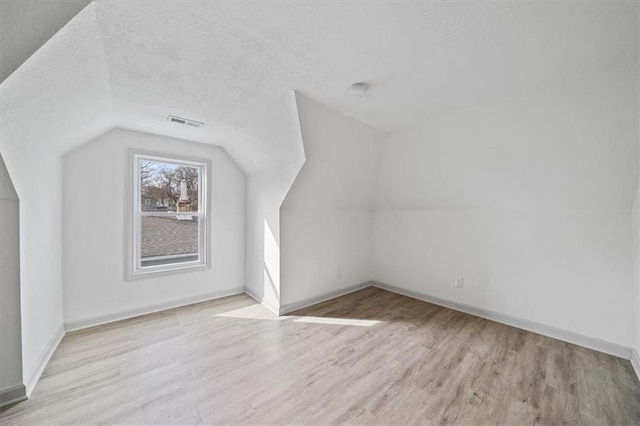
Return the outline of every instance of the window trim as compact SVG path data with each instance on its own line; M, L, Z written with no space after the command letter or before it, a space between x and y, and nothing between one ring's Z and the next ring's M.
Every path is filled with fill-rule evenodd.
M125 189L125 217L126 221L124 241L125 241L125 280L134 280L159 276L203 270L211 268L210 246L211 214L211 204L209 195L211 162L208 158L189 157L177 154L141 150L129 148L127 149ZM140 158L199 167L201 174L198 199L198 208L202 211L197 212L199 224L198 243L200 260L189 262L142 267L138 249L141 243L140 218L146 214L141 210L139 170L138 160ZM153 216L173 215L177 213L155 212L147 215Z

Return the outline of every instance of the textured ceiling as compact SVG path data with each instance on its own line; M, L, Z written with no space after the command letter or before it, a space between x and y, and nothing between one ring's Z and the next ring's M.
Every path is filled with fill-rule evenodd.
M0 82L2 82L51 37L92 0L58 0L54 1L38 0L1 0L0 5Z
M285 155L290 146L279 142L299 132L292 91L297 90L341 112L387 132L403 128L422 118L506 96L554 79L637 60L637 4L632 2L539 2L276 2L120 1L101 0L90 4L0 86L2 98L3 142L19 139L39 140L64 153L113 124L227 147L248 173ZM351 99L346 92L349 83L367 80L372 88L366 99ZM168 113L206 122L202 129L179 127L166 121Z

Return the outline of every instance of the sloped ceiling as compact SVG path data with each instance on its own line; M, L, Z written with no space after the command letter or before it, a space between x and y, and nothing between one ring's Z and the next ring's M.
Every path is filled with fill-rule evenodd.
M2 82L61 28L65 25L92 0L58 0L54 1L32 0L3 0L0 4L0 82Z
M98 132L106 130L113 124L109 78L96 21L95 9L90 5L53 37L0 85L0 103L2 124L0 146L4 152L24 143L60 154L96 136Z
M636 190L638 167L638 66L631 65L583 75L575 75L539 86L506 99L460 110L389 135L385 152L378 176L378 184L374 206L377 210L394 209L416 210L429 209L527 209L546 210L555 208L588 209L631 208Z
M499 98L543 82L576 73L635 61L637 52L635 3L625 2L488 2L276 2L120 1L99 0L90 4L0 85L3 127L2 147L27 139L52 146L60 153L67 152L112 125L224 146L248 173L254 173L288 155L289 146L281 141L300 131L292 108L294 89L337 110L384 131L400 130L422 118L439 115L446 111ZM352 99L345 93L349 84L367 80L372 90L366 99ZM206 122L202 129L183 128L165 121L168 113Z
M299 93L296 98L306 159L303 167L288 193L282 208L289 209L356 209L370 210L373 206L377 180L377 176L385 141L385 133L338 113L334 110L314 101Z

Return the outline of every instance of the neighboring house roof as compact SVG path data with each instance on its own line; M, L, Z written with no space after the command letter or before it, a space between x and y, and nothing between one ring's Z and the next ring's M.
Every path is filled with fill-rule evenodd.
M198 253L198 223L196 218L193 220L179 220L174 217L143 216L142 219L142 225L141 254L142 258L154 256L176 255L185 254Z

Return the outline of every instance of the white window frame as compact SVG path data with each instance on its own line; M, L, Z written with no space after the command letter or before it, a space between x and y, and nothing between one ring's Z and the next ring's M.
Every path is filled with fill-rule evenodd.
M209 175L211 164L208 159L186 157L178 155L128 149L128 179L125 179L127 187L126 217L128 222L127 233L125 237L126 247L125 253L126 279L131 280L210 268L210 240L209 236L210 222L209 212L210 206L208 191L210 186ZM142 211L139 165L140 159L163 162L199 168L198 211L189 213L189 215L198 217L198 260L162 265L142 266L141 249L141 217L146 216L176 216L178 212L146 212Z

